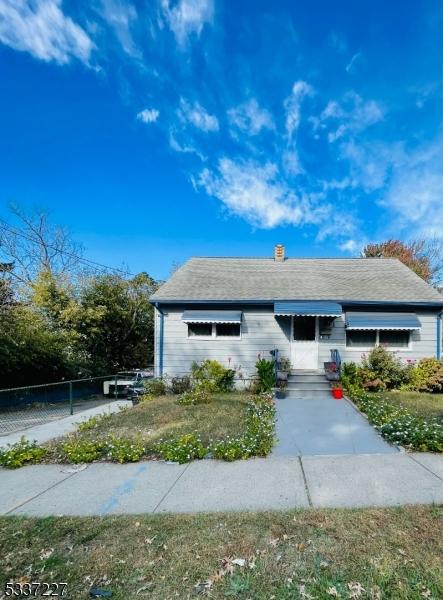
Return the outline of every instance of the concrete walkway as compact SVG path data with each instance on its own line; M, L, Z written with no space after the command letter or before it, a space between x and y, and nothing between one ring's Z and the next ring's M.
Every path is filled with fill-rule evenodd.
M91 515L181 512L258 511L262 510L319 507L390 506L421 503L443 503L443 455L395 453L328 456L278 457L229 463L211 460L196 461L186 465L170 464L152 461L125 465L97 463L84 467L53 465L35 465L12 471L0 469L0 514L44 516L53 515Z
M117 412L122 408L128 406L132 406L132 402L124 400L116 400L114 401L105 403L72 415L28 428L24 430L0 436L0 447L5 447L9 444L13 444L19 441L23 437L31 441L36 441L39 445L50 440L73 432L77 430L77 425L93 416Z
M334 400L329 393L323 396L317 397L296 398L289 395L284 399L276 400L277 418L277 434L278 442L273 451L273 456L296 456L354 454L398 454L398 449L385 441L368 422L365 418L348 399Z

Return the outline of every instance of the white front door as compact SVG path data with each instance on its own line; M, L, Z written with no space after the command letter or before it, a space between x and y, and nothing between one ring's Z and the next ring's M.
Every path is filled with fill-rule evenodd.
M318 370L318 318L311 316L295 316L292 318L291 351L291 363L292 369Z

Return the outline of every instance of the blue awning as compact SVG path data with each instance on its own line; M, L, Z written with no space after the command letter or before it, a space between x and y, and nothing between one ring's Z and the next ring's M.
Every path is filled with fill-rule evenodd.
M282 316L294 315L299 316L326 316L337 317L342 314L342 308L340 304L334 302L324 301L279 301L274 303L274 314Z
M182 319L185 323L241 323L242 317L242 311L222 311L210 310L206 311L200 310L187 310L183 312Z
M393 313L361 312L346 312L346 330L413 330L421 328L421 323L415 313Z

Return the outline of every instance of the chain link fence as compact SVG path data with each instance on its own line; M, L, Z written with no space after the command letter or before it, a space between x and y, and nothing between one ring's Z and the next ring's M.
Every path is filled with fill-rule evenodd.
M68 381L0 390L0 441L2 436L55 420L84 411L115 399L120 399L124 396L122 387L120 383L120 375L109 375Z

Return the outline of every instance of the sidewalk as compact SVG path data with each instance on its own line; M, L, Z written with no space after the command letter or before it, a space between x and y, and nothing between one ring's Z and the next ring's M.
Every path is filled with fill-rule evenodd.
M39 425L35 425L26 429L5 435L0 435L0 447L5 447L9 444L13 444L19 441L23 436L30 441L36 441L39 445L50 440L76 431L78 423L88 420L90 417L102 414L108 414L118 412L121 407L132 406L132 403L125 400L114 400L86 410L78 412L71 416L64 417Z
M443 455L398 453L394 454L374 454L292 457L274 457L229 463L212 460L195 461L186 465L182 465L151 461L122 465L96 462L86 467L67 465L35 465L12 471L0 469L0 514L41 516L58 515L93 515L180 512L259 511L263 510L317 507L353 507L443 503Z

